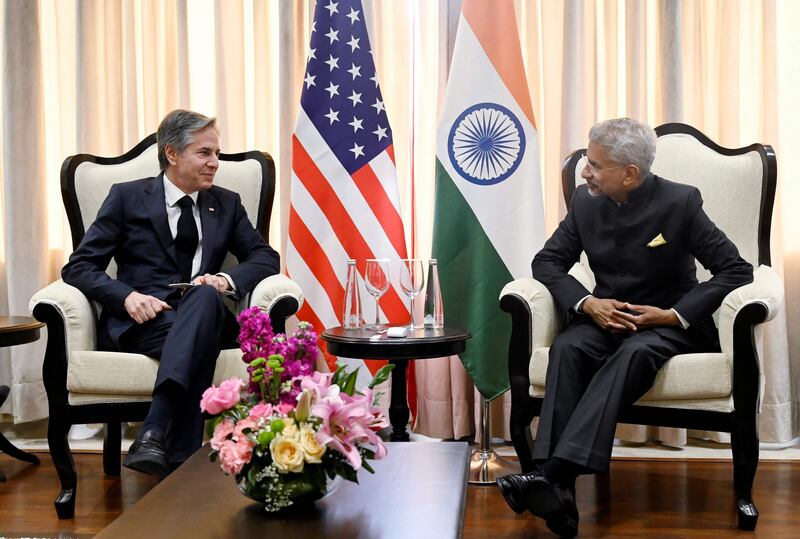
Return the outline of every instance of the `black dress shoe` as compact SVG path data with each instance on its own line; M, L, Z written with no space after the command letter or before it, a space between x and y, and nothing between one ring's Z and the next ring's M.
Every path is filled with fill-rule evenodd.
M559 485L554 485L561 499L563 510L562 512L546 520L546 524L549 529L561 537L573 537L577 536L578 530L579 515L575 498L575 493L573 489L563 487Z
M151 429L144 432L140 432L136 439L130 447L123 463L125 467L144 473L158 476L162 478L170 473L170 464L164 449L163 435L159 432Z
M497 478L496 481L502 495L507 503L515 513L521 513L527 509L526 498L528 487L533 478L542 475L541 469L530 472L519 474L510 474Z

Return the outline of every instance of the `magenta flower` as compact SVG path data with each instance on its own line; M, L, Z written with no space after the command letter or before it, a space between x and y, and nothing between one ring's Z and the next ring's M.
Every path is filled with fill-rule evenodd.
M244 310L238 315L237 320L240 326L239 337L240 347L243 353L243 361L248 363L259 357L266 357L271 353L269 349L274 335L269 316L260 308L255 306Z
M202 411L215 415L233 407L239 402L241 389L243 385L243 381L238 378L232 378L222 382L219 387L213 386L209 387L203 394L201 399L200 406Z

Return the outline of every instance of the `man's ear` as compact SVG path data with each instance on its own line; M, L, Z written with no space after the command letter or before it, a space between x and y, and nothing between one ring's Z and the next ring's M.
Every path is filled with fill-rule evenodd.
M637 165L632 164L624 167L624 177L623 182L625 185L629 185L634 182L640 179L639 169Z
M165 154L169 163L172 165L176 164L179 153L173 145L167 144L164 149Z

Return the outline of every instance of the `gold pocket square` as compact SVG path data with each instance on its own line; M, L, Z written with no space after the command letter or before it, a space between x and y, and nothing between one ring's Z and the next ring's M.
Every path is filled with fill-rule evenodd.
M657 247L666 244L667 242L661 233L659 233L656 237L651 240L646 246L652 248Z

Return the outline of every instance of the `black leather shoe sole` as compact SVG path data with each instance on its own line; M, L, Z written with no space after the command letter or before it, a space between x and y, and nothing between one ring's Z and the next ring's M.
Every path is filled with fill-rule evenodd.
M518 514L524 512L527 508L524 504L524 502L517 497L514 486L508 478L502 477L496 478L496 483L506 502L513 511Z
M168 460L162 456L151 452L147 453L142 453L134 452L127 455L122 463L124 467L143 473L157 476L163 479L171 472Z

